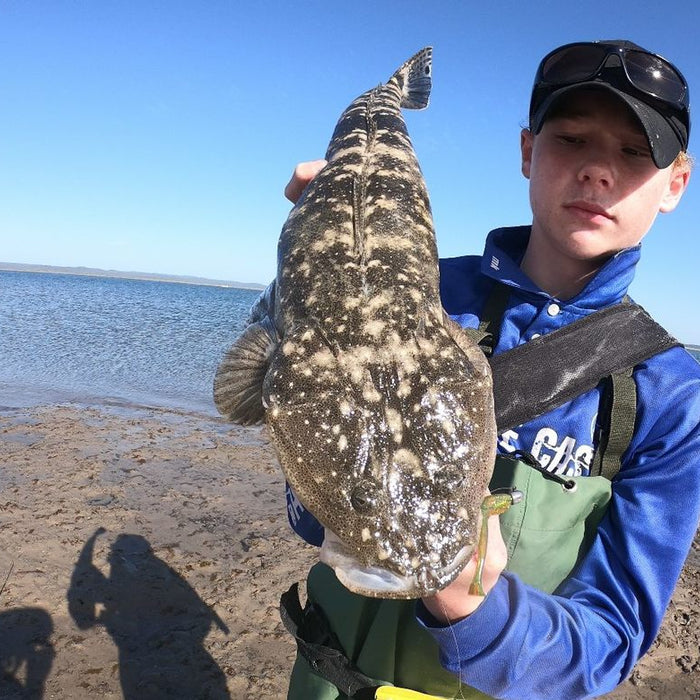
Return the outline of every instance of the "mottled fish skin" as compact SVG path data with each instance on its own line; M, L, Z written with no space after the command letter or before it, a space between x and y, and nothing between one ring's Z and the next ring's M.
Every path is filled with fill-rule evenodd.
M430 85L431 49L424 49L403 65L388 82L359 96L340 117L327 152L328 165L311 181L284 224L278 247L278 270L274 298L267 296L272 321L264 334L267 345L262 394L266 420L285 475L301 502L335 535L361 567L380 567L403 581L396 590L381 590L340 577L352 590L367 595L413 598L437 591L452 581L468 560L476 539L480 508L492 470L496 439L490 371L482 352L445 314L440 304L437 250L428 195L400 108L426 106ZM226 389L237 369L236 346L217 374L215 395L221 411L234 416ZM417 86L425 101L415 103L406 93Z

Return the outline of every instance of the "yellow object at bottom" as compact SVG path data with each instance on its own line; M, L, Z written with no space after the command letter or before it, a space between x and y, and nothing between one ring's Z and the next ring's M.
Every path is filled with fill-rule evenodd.
M440 700L440 696L430 695L420 692L402 688L390 686L380 686L375 693L375 700Z

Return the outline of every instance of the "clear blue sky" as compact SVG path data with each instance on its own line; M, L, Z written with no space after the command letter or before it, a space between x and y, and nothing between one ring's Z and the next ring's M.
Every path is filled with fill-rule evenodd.
M526 182L519 172L519 128L525 123L532 77L541 55L563 42L601 38L629 38L675 61L700 96L700 59L695 2L650 3L643 0L568 2L504 2L330 1L243 2L216 0L0 0L0 259L4 261L145 271L267 283L275 274L276 239L290 207L281 193L296 161L322 156L338 115L356 95L386 79L401 62L424 45L434 46L434 85L430 109L406 118L431 194L441 255L480 253L486 233L493 227L530 222ZM643 259L631 293L684 342L700 342L697 305L697 268L700 257L700 169L677 212L660 217L645 243Z

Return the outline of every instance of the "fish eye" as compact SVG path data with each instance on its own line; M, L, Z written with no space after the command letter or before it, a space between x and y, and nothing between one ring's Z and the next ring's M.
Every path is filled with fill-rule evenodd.
M373 511L377 503L377 489L373 483L365 481L358 484L354 487L350 495L350 501L354 510L360 514L368 514Z

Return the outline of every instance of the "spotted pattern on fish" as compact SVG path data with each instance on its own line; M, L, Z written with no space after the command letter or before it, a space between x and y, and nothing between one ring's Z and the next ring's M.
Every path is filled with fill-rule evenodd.
M401 107L425 107L430 88L431 50L426 48L401 67L388 82L360 95L341 116L327 151L328 164L308 186L286 220L279 242L277 282L263 305L270 318L257 311L246 341L236 345L217 373L215 396L220 410L238 420L247 415L232 398L243 360L259 351L243 352L258 336L257 325L270 341L265 348L264 370L256 369L266 420L286 478L303 504L337 537L361 566L381 566L409 583L396 592L379 592L359 586L358 593L412 598L440 589L456 576L467 561L475 541L480 506L490 477L496 443L490 370L481 352L445 314L440 304L437 250L427 190L401 112Z

